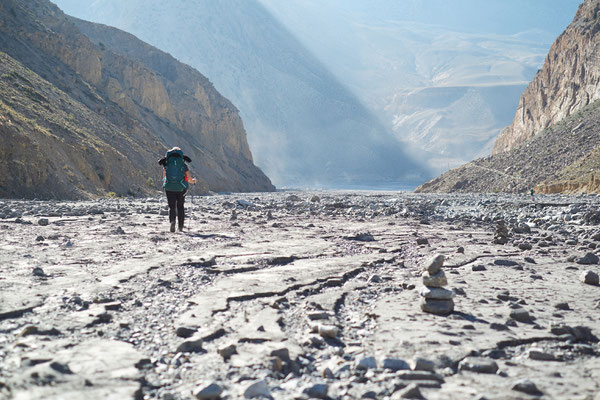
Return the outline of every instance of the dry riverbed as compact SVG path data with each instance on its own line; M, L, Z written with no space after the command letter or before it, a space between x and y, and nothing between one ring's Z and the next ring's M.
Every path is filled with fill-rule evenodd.
M188 199L189 217L185 233L169 233L164 201L157 199L113 199L90 202L0 201L0 399L229 399L252 398L295 399L404 399L600 399L600 289L598 282L600 243L600 197L586 196L421 195L391 192L291 192L268 194L222 195ZM452 296L453 309L438 315L422 311L423 296ZM424 272L438 253L442 271ZM423 279L437 287L423 291Z

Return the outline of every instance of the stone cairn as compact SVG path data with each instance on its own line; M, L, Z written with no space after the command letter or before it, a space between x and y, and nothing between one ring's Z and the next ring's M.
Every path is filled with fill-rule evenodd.
M503 220L499 220L496 225L496 229L493 243L495 244L499 244L503 245L509 242L509 231L505 221Z
M421 287L420 294L423 298L421 305L421 309L425 312L432 313L438 315L447 315L453 312L454 308L454 300L453 302L454 291L443 288L449 283L442 268L445 259L444 255L437 254L425 264L425 271L422 276L424 287Z

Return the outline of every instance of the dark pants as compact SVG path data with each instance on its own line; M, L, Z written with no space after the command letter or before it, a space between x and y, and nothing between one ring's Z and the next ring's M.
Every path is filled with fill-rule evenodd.
M169 219L171 223L175 222L177 216L179 226L183 228L184 222L184 203L185 199L186 191L180 192L166 191L169 209Z

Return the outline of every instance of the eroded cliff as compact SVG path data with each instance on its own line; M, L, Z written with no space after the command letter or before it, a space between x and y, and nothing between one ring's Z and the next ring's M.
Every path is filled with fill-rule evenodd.
M3 0L0 4L0 47L2 62L0 85L0 126L3 140L0 149L0 163L9 167L16 162L24 164L29 172L9 174L0 180L0 197L38 197L81 198L113 192L120 194L145 194L157 188L161 173L156 161L168 147L179 145L193 159L192 172L199 177L202 191L262 191L274 189L269 180L253 163L242 122L235 107L215 90L210 82L198 72L160 51L116 29L89 24L71 19L46 0L19 1ZM103 39L89 37L82 31L85 26L90 35L95 32ZM129 47L124 50L110 45L125 42Z
M512 149L531 138L543 130L600 98L600 12L600 0L586 0L579 8L573 21L552 45L543 67L522 95L512 124L502 131L494 145L493 155Z

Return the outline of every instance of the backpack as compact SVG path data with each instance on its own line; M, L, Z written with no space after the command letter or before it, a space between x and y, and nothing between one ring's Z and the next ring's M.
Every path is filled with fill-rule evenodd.
M165 171L165 180L163 184L163 188L168 191L178 192L182 192L188 189L189 184L186 180L185 173L188 169L185 163L184 155L181 150L171 150L166 153L164 165Z

